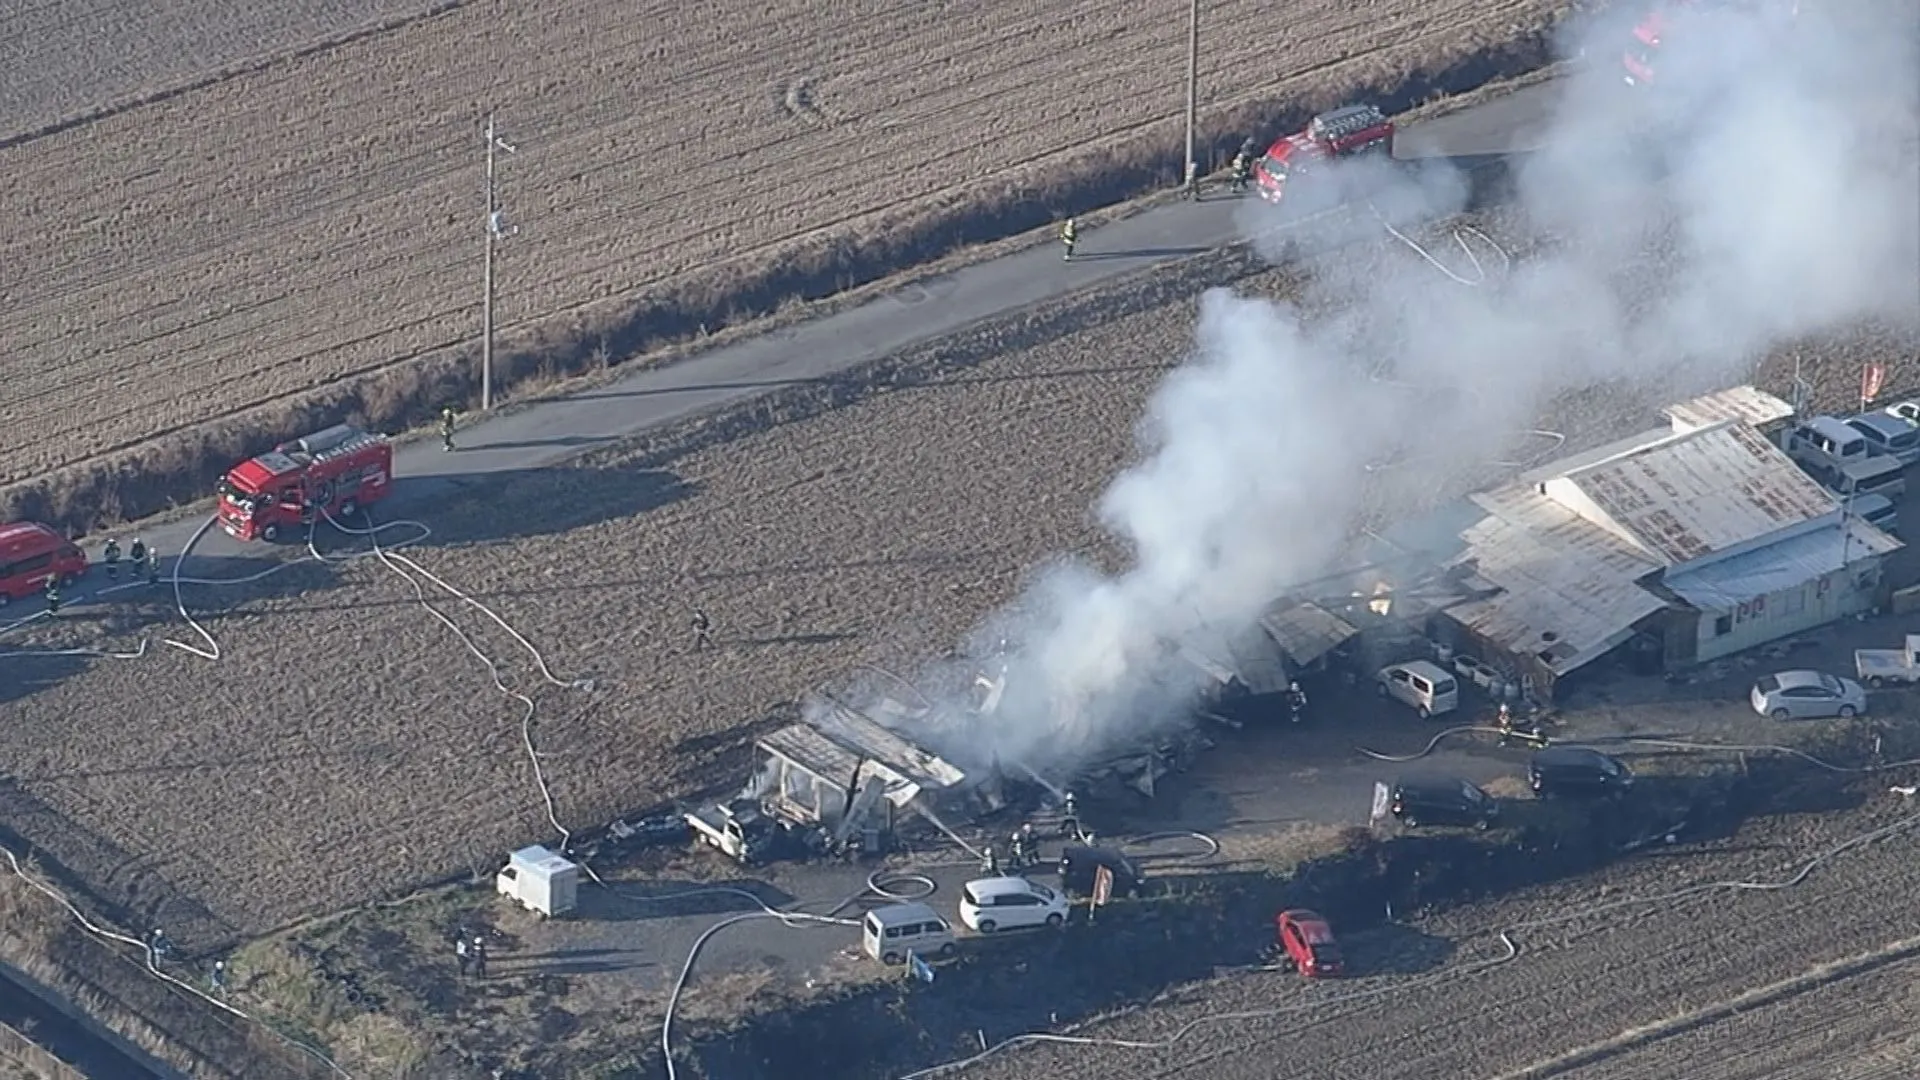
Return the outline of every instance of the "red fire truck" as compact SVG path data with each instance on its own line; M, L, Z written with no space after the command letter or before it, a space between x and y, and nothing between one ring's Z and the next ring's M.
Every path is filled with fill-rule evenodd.
M76 580L87 570L88 560L80 548L48 526L33 521L0 525L0 605L41 593L50 578L56 578L64 584Z
M346 517L389 493L392 477L392 446L386 438L349 425L337 425L305 437L281 444L273 450L237 464L219 483L218 518L223 528L237 539L276 542L285 528L313 523L322 510L334 518Z
M1629 86L1646 86L1655 82L1660 52L1676 22L1690 12L1709 13L1719 12L1767 20L1763 24L1770 32L1789 33L1800 12L1800 0L1658 0L1634 26L1631 38L1623 55L1624 81Z
M1395 129L1391 120L1374 105L1351 105L1316 115L1304 130L1278 139L1255 165L1254 176L1260 197L1270 203L1279 203L1289 177L1312 171L1315 163L1333 159L1390 152Z

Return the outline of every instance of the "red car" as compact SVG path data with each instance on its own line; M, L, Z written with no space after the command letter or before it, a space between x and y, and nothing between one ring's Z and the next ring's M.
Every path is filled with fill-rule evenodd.
M1292 909L1280 912L1276 919L1277 943L1286 964L1308 978L1336 977L1343 972L1343 960L1339 946L1326 919L1316 912L1305 909Z

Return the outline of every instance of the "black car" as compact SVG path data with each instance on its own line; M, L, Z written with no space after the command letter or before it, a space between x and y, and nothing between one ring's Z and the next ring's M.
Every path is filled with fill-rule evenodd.
M1104 866L1113 873L1112 896L1117 898L1138 894L1146 878L1139 865L1120 852L1111 848L1068 845L1062 851L1057 868L1063 891L1070 894L1092 896L1098 866Z
M1530 761L1528 776L1530 787L1537 796L1543 798L1562 796L1611 796L1623 793L1635 783L1633 773L1622 761L1589 747L1555 746L1536 752Z
M1415 828L1424 824L1469 826L1481 829L1489 828L1499 817L1499 804L1479 787L1461 778L1437 778L1400 779L1390 790L1389 812L1408 828Z

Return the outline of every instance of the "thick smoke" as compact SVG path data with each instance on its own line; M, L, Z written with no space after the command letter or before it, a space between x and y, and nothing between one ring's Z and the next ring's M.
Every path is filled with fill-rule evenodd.
M1308 321L1286 306L1216 291L1203 298L1193 355L1155 394L1141 428L1143 460L1115 481L1098 507L1101 522L1131 545L1133 565L1115 576L1068 564L1043 575L1017 608L1003 701L972 733L972 746L1043 767L1072 766L1181 713L1199 689L1198 672L1179 657L1183 644L1247 630L1267 604L1333 563L1372 504L1412 504L1502 456L1549 396L1609 379L1686 393L1739 381L1771 345L1873 319L1913 326L1920 301L1920 177L1915 168L1916 52L1908 0L1849 6L1847 22L1812 7L1790 21L1773 9L1682 11L1665 27L1654 86L1624 87L1620 56L1630 44L1616 24L1568 47L1589 59L1534 146L1511 166L1515 196L1504 214L1537 239L1507 266L1481 241L1429 245L1452 278L1388 235L1385 225L1444 219L1464 206L1470 185L1449 168L1336 170L1347 204L1310 229L1255 240L1274 260L1305 261L1316 282L1305 305L1339 310Z

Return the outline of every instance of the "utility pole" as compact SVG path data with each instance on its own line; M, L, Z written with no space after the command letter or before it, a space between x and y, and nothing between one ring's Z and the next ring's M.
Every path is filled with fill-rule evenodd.
M492 361L494 330L494 249L496 241L517 232L517 228L503 228L502 213L496 208L495 187L496 150L514 153L516 148L497 135L494 114L489 111L485 132L485 197L486 203L485 234L481 411L490 411L492 394Z
M1185 175L1185 186L1190 197L1197 197L1196 129L1200 0L1190 0L1190 10L1187 75Z

